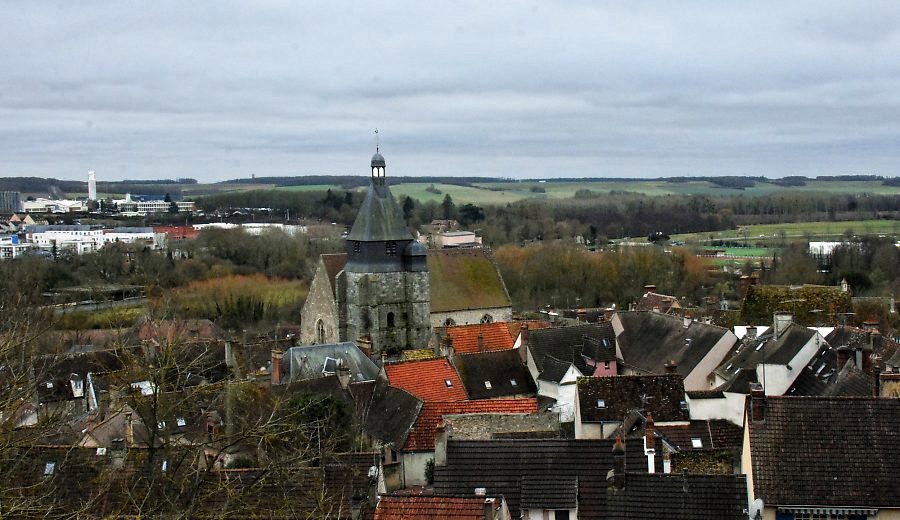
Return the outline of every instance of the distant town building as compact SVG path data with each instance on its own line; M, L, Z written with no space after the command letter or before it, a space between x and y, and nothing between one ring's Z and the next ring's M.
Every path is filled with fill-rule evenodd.
M88 201L94 201L98 200L97 198L96 175L94 170L88 170Z
M17 212L22 210L21 203L21 197L20 192L14 191L0 191L0 211L7 212Z

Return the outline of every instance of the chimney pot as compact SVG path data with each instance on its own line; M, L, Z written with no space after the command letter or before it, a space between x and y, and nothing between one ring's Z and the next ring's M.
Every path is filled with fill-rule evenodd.
M495 520L495 513L494 515L495 508L495 498L486 498L484 502L484 510L483 508L484 516L484 520Z
M750 390L750 396L751 418L753 422L763 422L765 419L766 406L767 402L765 392L761 384L757 383L752 383Z
M282 380L282 361L284 353L278 349L271 349L271 360L270 377L272 385L280 385Z

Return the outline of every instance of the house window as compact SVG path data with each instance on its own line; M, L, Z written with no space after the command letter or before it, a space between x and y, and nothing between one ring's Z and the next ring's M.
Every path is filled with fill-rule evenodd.
M510 379L510 382L511 386L517 386L517 382L516 379Z
M397 246L396 242L392 241L390 241L386 243L386 255L391 256L396 256L397 252Z
M702 448L703 446L702 439L700 438L691 438L692 447L695 448Z
M388 312L387 315L387 327L392 330L395 326L395 316L393 312Z
M569 515L569 511L567 510L556 510L554 513L554 520L569 520L570 516Z
M325 343L325 329L323 320L319 319L316 323L316 343L321 344Z
M485 381L484 384L485 388L488 389L492 389L492 385L490 381Z
M55 469L55 462L49 462L45 464L44 472L43 475L51 475L54 473Z
M453 386L453 384L451 380L447 379L446 381L445 379L445 383L448 388L452 388Z
M598 409L602 409L606 408L606 404L605 400L600 399L602 400L597 400L597 407Z
M609 361L605 361L604 364L604 369L610 369L610 363Z

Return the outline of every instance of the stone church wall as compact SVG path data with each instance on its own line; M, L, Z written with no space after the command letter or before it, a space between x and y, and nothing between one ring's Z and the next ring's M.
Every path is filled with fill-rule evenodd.
M338 341L337 308L329 279L324 264L320 258L316 272L305 303L301 311L301 344L314 344L319 343L317 336L317 320L322 320L325 334L324 343L334 343Z
M431 327L442 327L446 326L446 321L449 317L457 325L476 324L481 323L482 318L486 315L490 315L492 322L506 322L512 320L512 307L500 307L496 308L492 308L468 310L434 313L431 314Z

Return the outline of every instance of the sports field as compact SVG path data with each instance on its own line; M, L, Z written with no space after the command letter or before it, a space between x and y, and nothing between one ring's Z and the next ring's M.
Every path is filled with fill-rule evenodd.
M752 225L730 230L674 235L672 241L683 241L687 243L707 243L717 240L731 240L746 241L750 243L777 241L784 239L810 238L816 240L828 240L835 239L848 235L871 235L876 234L890 236L896 238L900 237L900 221L894 220L858 220L856 221L837 221Z

